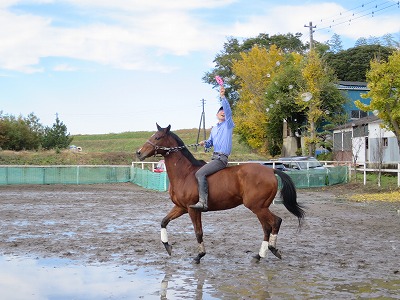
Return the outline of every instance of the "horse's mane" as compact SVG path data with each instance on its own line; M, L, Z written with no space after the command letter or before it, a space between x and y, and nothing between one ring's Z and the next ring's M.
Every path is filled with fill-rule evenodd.
M203 160L197 160L187 148L186 147L181 150L181 151L184 156L195 166L202 166L206 164L207 163ZM178 146L185 146L184 142L174 133L171 131L168 133L175 139L178 144Z

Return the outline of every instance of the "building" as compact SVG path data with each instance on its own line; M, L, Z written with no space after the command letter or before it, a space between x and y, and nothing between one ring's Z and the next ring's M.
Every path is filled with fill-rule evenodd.
M341 161L351 161L359 163L363 163L367 162L372 163L377 163L381 162L387 164L400 162L400 152L396 137L392 131L381 128L382 120L373 115L358 119L354 119L344 125L336 127L333 132L333 144L334 160Z

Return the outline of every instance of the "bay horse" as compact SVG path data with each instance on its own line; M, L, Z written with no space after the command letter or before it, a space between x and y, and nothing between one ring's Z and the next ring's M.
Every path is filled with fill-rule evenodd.
M231 209L242 204L253 212L260 222L264 233L264 237L259 252L254 258L258 261L266 256L268 248L276 257L281 258L281 252L276 248L277 236L282 220L268 209L278 192L278 180L275 175L279 176L282 184L281 197L287 210L297 217L299 222L299 228L306 213L297 202L297 194L295 186L289 175L281 171L267 167L257 163L246 163L225 168L207 177L209 186L208 211L215 211ZM170 222L188 212L193 224L198 246L198 254L194 260L197 265L206 253L203 240L202 217L202 212L189 207L198 201L198 184L194 174L206 162L195 159L180 138L170 130L171 125L163 129L156 123L158 131L152 135L136 153L138 159L142 161L151 156L160 155L164 157L170 184L169 193L174 206L161 222L161 240L170 256L173 247L169 244L166 227Z

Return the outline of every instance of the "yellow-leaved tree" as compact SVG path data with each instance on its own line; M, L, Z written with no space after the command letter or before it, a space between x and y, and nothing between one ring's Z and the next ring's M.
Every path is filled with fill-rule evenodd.
M357 100L355 103L357 107L365 111L373 111L383 122L384 127L394 132L400 150L400 50L397 50L390 55L387 62L382 62L377 59L371 60L371 68L367 73L367 81L370 91L363 98L371 98L370 104L366 105Z
M255 45L249 52L241 53L241 59L233 63L232 69L241 89L238 91L240 96L235 108L235 117L236 131L247 144L254 149L258 149L261 153L266 153L267 146L266 141L266 125L268 121L268 117L266 110L265 94L267 87L271 82L279 69L283 56L280 50L273 44L269 50Z
M305 142L308 147L308 151L309 155L315 155L316 145L318 144L319 140L317 136L317 122L320 120L324 113L323 108L323 102L321 97L321 93L326 85L331 81L333 72L326 67L315 50L311 50L306 57L304 66L302 70L302 75L304 80L305 88L299 95L296 101L297 104L303 107L307 118L307 129L308 135L305 139Z

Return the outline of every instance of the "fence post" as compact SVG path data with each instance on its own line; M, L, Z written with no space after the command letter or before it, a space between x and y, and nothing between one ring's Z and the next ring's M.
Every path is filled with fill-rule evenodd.
M364 162L364 169L363 173L364 177L364 185L366 185L366 162Z
M352 162L348 163L348 182L351 182L351 174L352 170L351 167L351 163Z
M398 163L398 174L397 172L398 180L398 187L400 187L400 163Z

